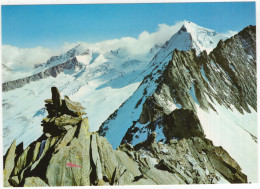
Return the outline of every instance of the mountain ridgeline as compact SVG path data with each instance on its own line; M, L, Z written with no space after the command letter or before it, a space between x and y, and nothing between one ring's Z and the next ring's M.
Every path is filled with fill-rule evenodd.
M23 87L25 85L30 83L31 82L37 81L48 77L56 77L59 73L63 72L66 73L66 71L70 71L74 70L78 68L79 69L83 67L81 63L79 63L75 57L61 64L56 65L46 69L45 70L33 75L23 78L12 81L9 81L2 84L2 91L4 92L9 91L14 89ZM53 57L52 59L49 60L53 60ZM49 62L50 61L46 62L49 63Z
M204 51L197 56L195 50L183 51L176 50L172 51L170 60L163 69L158 69L159 65L151 64L154 68L152 73L145 77L143 81L137 90L128 101L135 97L136 104L134 109L129 111L137 111L140 106L139 117L135 120L133 120L132 125L120 125L119 127L128 128L121 143L128 142L132 142L132 136L144 128L142 127L135 127L136 123L146 124L145 129L152 131L159 125L163 125L166 136L168 140L176 136L167 134L169 129L165 123L165 119L175 112L182 111L182 109L189 109L196 115L197 105L204 110L210 109L214 109L213 101L230 109L235 108L242 114L245 112L250 112L250 105L256 112L257 106L256 73L256 31L255 26L249 26L231 38L224 41L220 41L217 46L209 55ZM115 113L108 118L99 129L99 133L104 137L110 130L109 123L121 118L117 114L127 103L126 101ZM156 86L154 90L147 92L152 85ZM176 122L173 117L172 123ZM142 95L139 95L141 90ZM183 114L178 115L183 116Z

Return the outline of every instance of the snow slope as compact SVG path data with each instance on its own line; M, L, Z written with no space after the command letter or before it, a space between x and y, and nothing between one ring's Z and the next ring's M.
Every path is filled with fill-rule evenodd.
M242 127L249 126L253 128L252 133L255 136L257 136L257 114L252 108L250 109L252 113L246 113L242 114L238 112L235 108L232 111L223 106L219 105L217 102L213 101L213 105L217 112L210 110L207 112L202 110L197 104L198 116L202 125L207 138L211 139L214 145L218 146L222 146L238 163L241 167L243 172L248 176L249 181L254 183L258 181L258 156L256 152L258 151L258 145L253 136L247 131Z

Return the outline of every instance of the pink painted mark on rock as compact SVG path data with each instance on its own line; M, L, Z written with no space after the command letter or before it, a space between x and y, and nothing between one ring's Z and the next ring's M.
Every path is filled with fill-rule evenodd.
M65 164L69 167L76 167L83 168L81 166L76 164L71 163L67 163Z

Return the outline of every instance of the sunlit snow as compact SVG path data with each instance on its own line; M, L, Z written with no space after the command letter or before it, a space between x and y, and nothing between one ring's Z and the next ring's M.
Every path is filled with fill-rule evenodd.
M252 113L248 113L244 112L244 114L239 113L236 109L230 110L225 107L220 105L216 102L214 102L213 105L217 112L210 110L207 112L203 110L196 104L199 119L202 125L207 138L213 141L213 144L217 146L222 146L238 163L241 167L243 172L247 175L250 182L257 182L258 178L257 171L258 173L258 158L257 154L258 146L257 142L254 140L252 135L257 136L257 113L251 107L250 109Z

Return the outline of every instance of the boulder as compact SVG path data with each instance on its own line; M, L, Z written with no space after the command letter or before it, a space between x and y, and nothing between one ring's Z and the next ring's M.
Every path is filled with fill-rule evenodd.
M65 115L60 116L55 119L54 122L54 126L60 127L69 125L73 125L72 126L77 124L83 119L80 117L75 117L68 115L65 114Z
M84 141L77 138L73 138L73 140L66 146L60 148L56 153L52 154L51 158L47 166L46 177L50 186L87 186L91 184L90 174L92 170L91 166L90 151L90 135L86 135Z
M25 187L48 187L48 186L43 180L38 177L27 177L29 178L25 178L24 188Z
M19 180L18 176L14 176L10 178L9 181L11 184L11 185L16 187L19 186L20 181Z
M6 154L4 160L4 169L3 173L4 177L4 186L9 188L10 184L8 181L11 174L15 166L15 161L16 153L15 155L16 147L16 141L14 141L11 145Z
M129 157L126 153L118 150L114 151L114 152L117 158L118 162L121 166L123 166L135 177L141 176L142 175L140 171L137 163L130 158Z
M165 118L164 123L164 133L168 140L174 137L175 138L179 138L179 139L183 138L198 137L204 138L205 136L203 129L197 116L194 112L193 110L183 109L176 109Z
M98 137L97 143L102 167L102 174L105 175L110 183L112 182L112 178L115 170L118 166L118 162L111 145L109 143L106 138L102 137Z
M93 169L94 173L93 172L93 177L95 177L95 184L98 184L100 180L104 179L103 178L102 174L102 170L101 166L100 157L98 151L97 140L97 136L96 134L92 134L91 137L91 156L93 167L92 165Z

